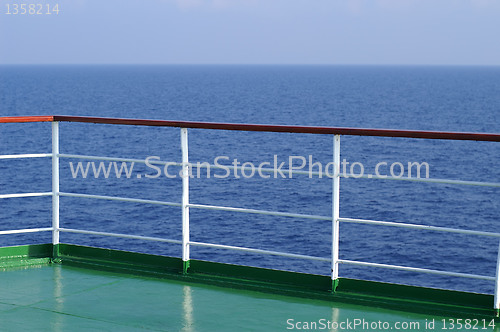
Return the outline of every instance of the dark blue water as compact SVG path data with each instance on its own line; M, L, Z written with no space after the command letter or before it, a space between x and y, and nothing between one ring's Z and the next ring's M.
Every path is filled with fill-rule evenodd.
M500 67L378 67L270 66L0 66L0 116L57 114L201 121L485 132L500 132ZM341 179L340 215L344 217L406 222L495 232L499 231L500 201L498 188L359 179ZM341 258L494 276L498 244L496 239L374 226L341 224ZM427 162L430 166L430 177L480 181L500 182L500 143L465 142L342 136L342 159L364 163L367 173L373 173L376 162ZM191 240L243 246L325 257L330 255L331 224L324 221L191 209ZM190 202L330 216L331 212L331 180L296 176L291 179L234 178L218 179L191 179ZM324 165L332 160L332 137L320 135L189 130L190 161L211 161L220 154L242 162L272 162L274 154L283 162L291 155L310 156ZM61 123L61 153L140 158L158 156L165 160L181 161L179 129ZM61 226L66 227L181 239L180 208L61 197ZM61 191L130 197L180 202L181 179L113 178L73 178L68 164L79 160L62 159L61 164ZM451 278L380 269L341 266L340 276L492 293L493 283L469 279ZM49 159L0 161L0 193L51 191ZM191 249L193 258L329 275L330 264L196 247ZM51 224L50 197L1 200L0 229L47 227ZM0 126L0 154L50 152L50 125L46 123L31 124L8 124ZM62 233L62 242L180 256L180 246L131 240ZM50 242L50 234L40 233L18 236L0 236L0 245ZM136 164L133 171L152 174L152 170Z

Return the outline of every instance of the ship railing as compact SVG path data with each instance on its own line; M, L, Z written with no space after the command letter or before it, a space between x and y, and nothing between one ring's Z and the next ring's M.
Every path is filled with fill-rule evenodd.
M41 158L52 158L52 192L0 194L0 199L13 198L52 196L52 227L9 230L0 231L0 235L42 232L52 232L52 245L59 244L60 233L74 233L180 244L182 248L183 273L189 273L190 247L195 246L242 251L259 254L264 254L327 262L331 263L332 290L335 291L339 280L339 264L392 269L406 271L456 277L480 279L494 282L494 308L498 314L500 310L500 233L424 225L408 223L348 218L339 217L340 178L347 176L338 172L332 177L332 216L326 216L200 204L194 204L189 201L189 167L197 167L189 164L188 141L188 129L193 128L219 130L300 133L332 135L332 140L334 165L340 165L340 139L341 135L415 138L428 139L485 141L500 142L500 134L423 131L351 128L266 125L173 121L109 118L65 116L33 116L29 117L0 117L0 123L52 122L52 153L0 155L0 159ZM74 158L95 160L145 163L145 160L59 153L59 122L72 122L121 125L171 127L180 128L180 134L182 161L177 163L168 162L169 165L175 165L182 168L182 189L181 202L175 202L64 192L60 192L59 177L59 162L61 158ZM413 229L499 238L495 276L465 273L351 260L339 259L339 226L341 222ZM244 247L194 241L190 241L189 220L189 209L201 209L248 213L295 218L302 218L331 221L332 225L331 257L321 257ZM61 227L59 213L59 197L72 197L107 200L181 207L182 211L182 240L68 228ZM393 180L493 187L500 188L500 183L456 180L365 175L358 178ZM308 171L289 170L293 174L312 174ZM224 166L230 169L245 170L245 166ZM166 165L166 161L150 161L151 164ZM263 172L271 172L275 169L261 168Z

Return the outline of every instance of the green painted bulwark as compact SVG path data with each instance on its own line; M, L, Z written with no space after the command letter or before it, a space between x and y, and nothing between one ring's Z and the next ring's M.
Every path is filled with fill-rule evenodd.
M124 251L82 246L63 244L58 245L58 257L53 258L55 262L65 264L90 268L94 268L113 271L128 272L151 275L158 275L179 274L182 270L182 260L178 258L144 254Z
M428 288L369 281L341 278L335 294L336 297L350 303L376 305L396 309L422 313L430 313L455 316L461 318L471 314L491 317L495 316L493 295Z
M4 247L0 248L0 268L14 267L18 267L49 264L52 256L52 244L39 244L37 245L18 246L8 247Z
M60 264L107 271L176 280L188 283L201 283L224 287L253 290L276 294L315 299L343 303L347 303L400 310L411 312L437 314L454 317L493 317L497 314L493 307L493 295L488 295L375 282L340 278L333 282L329 276L315 275L194 260L189 260L189 269L186 269L186 264L179 258L161 256L98 248L64 244L54 246L48 244L0 248L0 267L23 266L38 264Z
M194 275L206 278L217 278L224 281L227 284L237 284L243 281L252 284L257 285L261 284L268 288L272 288L295 291L316 291L328 294L331 286L329 277L325 276L307 274L292 272L259 268L203 261L195 260L191 260L191 266L189 271L189 275Z

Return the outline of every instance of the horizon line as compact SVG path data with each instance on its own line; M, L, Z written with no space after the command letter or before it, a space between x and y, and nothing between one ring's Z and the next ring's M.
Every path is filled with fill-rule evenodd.
M339 66L380 67L386 67L390 66L395 67L500 67L500 64L421 64L410 64L412 63L404 64L392 63L382 64L368 63L364 64L348 63L341 64L341 63L336 64L332 63L108 63L102 62L104 63L0 63L0 66L312 66Z

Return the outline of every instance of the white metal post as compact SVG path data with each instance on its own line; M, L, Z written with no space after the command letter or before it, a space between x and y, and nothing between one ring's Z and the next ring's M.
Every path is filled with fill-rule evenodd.
M187 273L189 266L189 261L190 257L189 250L189 241L190 239L189 232L189 178L190 174L188 152L188 135L187 128L181 128L181 140L182 162L182 253L183 269L183 273Z
M332 290L335 291L338 285L338 271L339 249L339 205L340 183L340 135L334 135L333 144L333 159L335 171L332 183L332 255L331 268Z
M494 302L494 307L497 317L500 313L500 241L499 243L498 254L497 254L496 275L495 285Z
M55 245L59 244L59 126L59 122L52 122L52 243L55 247Z

